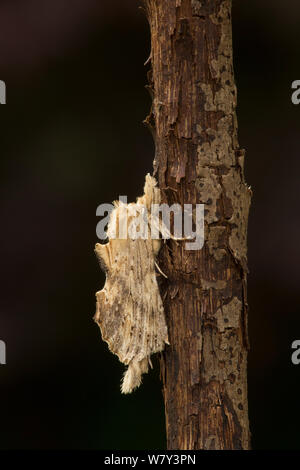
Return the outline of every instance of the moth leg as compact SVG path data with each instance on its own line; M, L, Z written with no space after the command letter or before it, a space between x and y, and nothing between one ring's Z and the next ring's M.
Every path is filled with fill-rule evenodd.
M155 265L158 270L162 276L163 275L166 279L168 279L167 274L166 276L160 268L159 266L155 261Z

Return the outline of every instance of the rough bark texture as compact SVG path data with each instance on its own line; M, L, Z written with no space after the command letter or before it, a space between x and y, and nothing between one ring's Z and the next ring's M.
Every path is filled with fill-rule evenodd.
M153 128L156 146L155 171L165 203L205 203L205 245L201 251L186 251L183 242L170 241L161 249L160 266L169 279L161 286L168 326L170 345L163 354L162 365L168 449L249 449L249 433L247 395L247 352L248 348L246 283L247 265L247 224L251 193L244 179L244 151L239 148L237 136L236 93L233 70L232 49L231 0L145 0L151 32L152 50L151 55L152 69L149 75L149 87L153 95L152 112L145 121Z

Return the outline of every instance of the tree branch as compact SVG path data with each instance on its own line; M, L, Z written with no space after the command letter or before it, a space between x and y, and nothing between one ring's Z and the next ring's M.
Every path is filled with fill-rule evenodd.
M161 361L166 415L168 449L249 449L249 435L247 393L247 300L246 285L247 263L247 226L251 192L244 180L244 151L239 148L237 136L236 101L232 55L231 0L145 0L151 32L152 48L151 57L152 71L149 75L149 85L154 95L151 115L145 120L155 128L156 155L154 165L164 203L205 204L205 244L202 250L189 251L184 248L184 243L172 240L161 249L159 265L168 278L161 287L168 324L170 345L165 352Z

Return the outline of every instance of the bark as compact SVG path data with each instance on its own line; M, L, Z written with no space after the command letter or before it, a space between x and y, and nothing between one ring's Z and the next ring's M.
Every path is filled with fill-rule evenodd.
M185 242L169 241L161 250L159 264L168 278L161 287L169 332L170 345L163 354L161 365L165 406L168 449L249 449L249 435L247 392L247 353L248 349L246 276L247 272L247 226L251 192L244 180L244 151L239 148L237 135L236 100L232 54L231 0L145 0L151 35L152 50L151 55L152 68L149 74L149 87L153 95L152 110L146 121L153 129L156 147L154 167L164 201L170 204L205 204L205 244L202 250L189 251L184 248Z

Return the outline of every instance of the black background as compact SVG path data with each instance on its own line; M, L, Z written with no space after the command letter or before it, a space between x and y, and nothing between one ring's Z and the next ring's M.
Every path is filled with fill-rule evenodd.
M1 0L0 5L0 78L7 84L7 106L1 108L0 119L1 153L0 157L1 257L0 336L7 344L7 366L0 366L0 449L153 449L165 447L164 414L158 366L146 376L142 387L131 396L121 396L119 388L123 367L102 342L99 329L92 320L95 308L95 292L103 286L104 279L94 255L97 206L126 194L131 201L141 194L145 173L152 170L154 148L151 135L142 124L151 104L146 89L146 69L143 65L149 55L150 41L147 21L136 0L22 0ZM254 0L250 2L234 1L233 16L235 70L238 89L239 144L247 150L246 177L254 192L249 224L249 288L251 352L249 358L249 402L253 449L300 449L298 422L300 418L299 385L300 368L291 364L291 342L300 338L299 294L299 118L300 108L291 103L291 82L300 78L299 61L299 32L300 8L298 0Z

